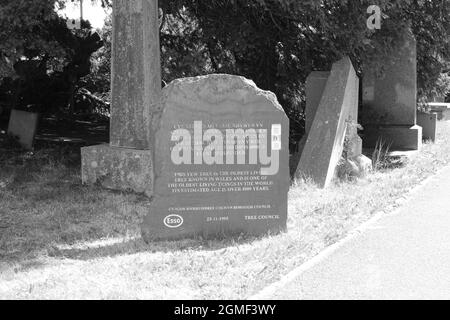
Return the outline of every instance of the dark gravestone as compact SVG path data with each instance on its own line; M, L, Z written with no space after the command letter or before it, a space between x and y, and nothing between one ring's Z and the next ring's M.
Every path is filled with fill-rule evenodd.
M373 148L381 138L394 149L411 149L416 150L421 147L422 139L421 128L416 125L417 115L417 64L416 41L411 31L405 30L396 43L396 47L389 56L381 56L377 59L365 62L363 66L363 108L361 114L361 122L365 129L364 144L365 148Z
M305 134L308 135L310 131L319 105L323 95L328 80L330 76L330 72L322 71L313 71L308 77L306 81L306 98L305 121Z
M8 128L8 135L18 139L18 141L23 148L27 150L32 150L33 148L34 140L37 130L39 118L39 114L35 113L18 110L13 109L11 112L10 117Z
M291 155L290 164L290 169L291 177L295 179L295 174L303 151L306 143L307 138L311 129L314 119L329 77L331 72L323 71L314 71L307 77L306 84L306 107L304 111L305 113L305 133L301 139L298 143L296 152Z
M423 139L426 140L430 141L435 142L436 138L437 128L437 122L438 118L437 114L433 113L425 113L419 112L417 116L417 122L420 127L422 127Z
M286 228L287 210L287 195L290 183L289 170L289 121L274 94L258 89L254 83L241 77L226 75L211 75L209 76L176 80L163 89L162 111L155 137L155 193L151 209L142 226L143 237L147 241L199 236L212 237L235 234L258 235L271 231L277 232Z

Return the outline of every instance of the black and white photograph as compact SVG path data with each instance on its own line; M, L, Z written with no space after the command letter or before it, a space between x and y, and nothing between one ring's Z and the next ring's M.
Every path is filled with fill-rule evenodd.
M307 301L450 300L450 0L0 0L0 301L44 300L149 301L169 319L242 319L287 319L289 303Z

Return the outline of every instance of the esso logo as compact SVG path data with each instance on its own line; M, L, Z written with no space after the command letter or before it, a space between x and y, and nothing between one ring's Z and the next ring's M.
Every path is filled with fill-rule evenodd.
M176 228L180 227L183 223L184 221L182 217L178 215L169 215L164 219L164 223L166 227L171 228Z

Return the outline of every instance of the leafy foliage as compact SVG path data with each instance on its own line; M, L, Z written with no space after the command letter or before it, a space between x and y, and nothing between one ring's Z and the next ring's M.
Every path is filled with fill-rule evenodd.
M101 38L104 45L91 56L91 72L80 80L79 87L84 88L94 93L99 98L104 101L109 102L110 98L110 78L111 66L112 24L111 17L109 17L100 33Z
M405 28L411 28L418 41L418 77L420 97L428 96L436 88L443 71L447 70L450 59L450 1L374 0L299 0L213 0L209 1L195 0L163 0L161 6L168 17L162 31L163 61L166 81L180 76L195 75L213 72L243 75L255 81L259 87L275 92L291 120L292 137L303 130L302 112L305 100L304 85L306 78L312 70L329 70L332 63L345 55L349 55L360 74L362 61L373 60L377 56L389 54ZM384 18L381 30L373 31L366 27L367 7L374 4L380 5Z
M54 24L58 19L55 9L55 0L43 0L39 1L25 0L0 0L0 64L3 71L9 75L13 73L13 65L23 56L30 58L38 56L60 57L64 56L65 52L58 42L57 38L64 38L64 34L55 34ZM57 2L62 5L62 1ZM5 74L0 74L0 76L5 76Z
M161 2L165 12L175 15L181 11L191 19L183 19L197 25L199 29L187 34L199 40L196 48L201 48L203 53L207 55L209 66L216 72L222 72L242 74L254 80L260 87L274 91L283 103L295 104L295 99L302 96L300 89L311 69L329 69L332 62L345 55L349 55L358 69L362 60L372 58L376 55L388 54L397 40L400 32L406 27L411 27L418 40L419 59L418 60L419 86L424 94L432 89L450 57L449 37L450 29L450 0L434 1L376 1L324 0L320 1L264 0L253 1L233 0L215 0L206 2L198 0L167 0ZM369 31L366 26L366 8L374 3L380 6L384 16L382 31Z
M87 21L82 21L82 29L75 32L68 29L65 19L61 18L55 10L55 6L64 7L65 0L44 0L40 1L24 0L0 0L0 79L3 87L2 94L7 96L9 105L18 108L25 108L31 106L41 111L54 113L68 107L73 109L78 79L90 73L91 68L90 57L102 44L98 36L91 32L91 26Z
M161 34L163 78L167 83L175 78L213 73L226 73L242 75L255 81L259 87L275 92L291 120L292 136L303 132L304 83L311 70L329 70L332 63L348 54L360 74L362 61L373 60L374 56L389 55L403 28L411 28L417 39L418 47L418 64L419 98L447 90L446 74L450 69L450 0L226 0L160 0L160 6L163 12ZM66 64L73 50L64 40L68 36L48 27L57 19L53 9L55 4L64 5L65 0L0 0L0 61L11 61L22 55L46 57L54 70ZM94 92L101 99L108 99L109 86L111 22L108 22L101 34L105 46L92 57L92 72L78 83L78 87ZM377 4L383 13L382 30L369 30L366 25L368 6ZM12 70L7 63L0 63L0 71L4 74ZM103 6L111 6L111 0L101 0Z
M374 60L374 56L389 55L404 29L410 27L418 40L418 65L419 97L429 96L433 91L445 89L446 84L442 84L442 71L449 71L450 49L449 41L450 25L450 0L396 0L392 1L382 0L250 0L159 0L163 13L161 35L163 78L166 82L182 77L216 73L225 73L242 75L255 81L260 88L273 91L277 96L291 120L291 141L293 146L303 133L304 119L303 111L305 100L304 83L311 70L329 70L332 63L348 54L360 75L362 62ZM373 31L366 27L367 7L374 4L380 6L383 16L382 29ZM111 5L110 1L105 1L104 5Z

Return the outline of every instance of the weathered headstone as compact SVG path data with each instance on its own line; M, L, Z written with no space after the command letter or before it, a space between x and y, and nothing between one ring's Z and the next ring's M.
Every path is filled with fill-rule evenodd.
M429 140L433 142L435 142L436 138L437 128L437 122L438 118L437 114L433 113L425 113L419 112L418 114L417 121L418 125L422 127L423 139L425 140Z
M23 148L27 150L32 150L37 129L38 125L39 117L38 113L29 112L18 110L13 109L11 111L9 123L8 128L8 135L12 137L18 138L18 141Z
M95 146L82 149L82 182L91 184L99 182L106 188L117 190L130 190L151 196L153 192L153 177L152 162L154 117L159 108L161 84L158 5L158 0L114 0L113 5L112 74L112 97L111 114L110 145Z
M350 136L356 139L357 135L358 103L359 80L349 58L345 58L334 64L321 98L304 147L296 173L296 178L312 178L320 187L327 187L334 177L336 167L341 157L347 132L350 130Z
M163 89L162 108L158 128L155 134L155 192L150 211L142 224L143 237L146 241L196 236L211 237L234 234L258 235L271 231L275 232L285 229L287 216L287 195L290 183L289 170L289 121L274 94L258 89L253 82L241 77L228 75L211 75L207 76L176 80Z
M363 108L361 114L361 123L365 129L364 144L365 148L373 148L381 138L394 149L409 149L416 150L420 148L422 143L422 135L421 128L416 125L417 115L417 64L416 41L411 31L406 30L398 41L397 46L389 56L381 56L377 59L365 62L363 69Z

